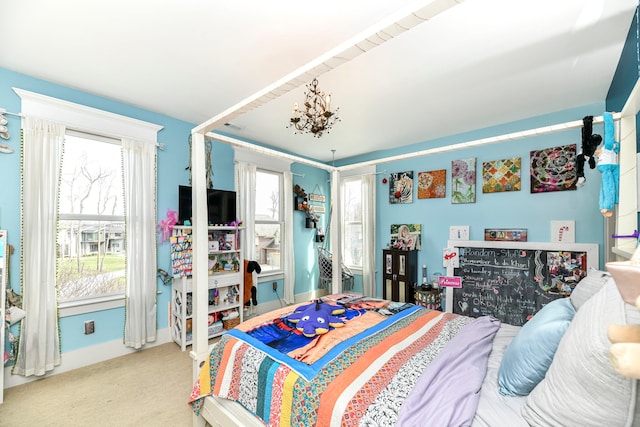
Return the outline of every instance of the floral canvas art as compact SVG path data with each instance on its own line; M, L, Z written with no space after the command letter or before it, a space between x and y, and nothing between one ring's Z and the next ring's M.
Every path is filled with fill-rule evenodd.
M576 152L576 144L567 145L549 148L541 150L535 150L530 152L530 157L531 193L535 193L559 191L576 190L576 186L577 176L575 168Z
M476 158L468 158L470 159L456 160L452 160L452 197L451 202L454 204L475 203L476 199Z
M489 193L511 191L520 191L521 187L521 180L520 176L521 166L521 158L514 158L484 162L482 168L483 193Z
M390 204L407 204L413 202L413 171L406 171L404 172L398 172L390 174L389 187L389 200Z
M418 173L418 190L417 188L418 199L435 198L444 198L446 195L446 169L433 171L421 172Z

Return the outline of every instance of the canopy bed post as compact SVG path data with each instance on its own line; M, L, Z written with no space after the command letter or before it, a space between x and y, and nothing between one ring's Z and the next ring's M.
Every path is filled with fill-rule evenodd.
M342 255L341 234L340 210L341 203L340 180L340 171L335 169L331 173L331 205L339 208L334 209L330 209L331 218L329 219L331 223L336 225L332 230L333 236L331 236L330 245L332 255L332 293L338 293L342 292L342 270L341 265Z
M617 208L616 235L628 235L638 228L637 216L638 206L637 161L636 115L640 109L640 80L639 78L630 94L621 112L620 133L620 151L618 156L620 167L619 190L619 203ZM635 250L637 243L637 239L615 239L613 251L616 255L629 259Z
M201 365L208 355L208 324L207 320L208 300L208 283L207 260L208 247L207 228L207 204L206 185L205 150L204 133L193 132L192 137L191 163L192 167L192 190L193 194L192 201L192 248L193 258L192 281L193 290L192 294L193 320L192 350L190 355L193 360L193 382L197 380ZM204 426L204 420L194 415L193 426Z

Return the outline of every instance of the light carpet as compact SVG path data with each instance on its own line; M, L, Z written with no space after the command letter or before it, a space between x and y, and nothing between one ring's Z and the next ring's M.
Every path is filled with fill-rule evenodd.
M0 405L0 426L192 426L192 413L187 403L192 387L192 362L188 350L183 353L175 343L168 343L89 366L55 375L23 385L4 390L4 403Z

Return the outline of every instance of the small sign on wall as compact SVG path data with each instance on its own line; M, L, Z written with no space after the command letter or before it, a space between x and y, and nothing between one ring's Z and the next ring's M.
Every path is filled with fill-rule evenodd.
M439 276L438 278L439 286L441 287L462 288L462 286L461 277L453 276Z
M575 243L575 221L572 221L551 221L551 242L558 243L556 242L569 243Z

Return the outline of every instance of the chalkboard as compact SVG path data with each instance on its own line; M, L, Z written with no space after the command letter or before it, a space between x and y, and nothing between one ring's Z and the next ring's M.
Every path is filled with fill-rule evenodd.
M462 287L452 290L452 304L446 304L455 313L475 317L490 315L506 323L518 326L522 325L546 304L556 299L568 296L578 282L586 275L588 267L598 263L598 246L594 244L563 244L477 241L457 241L448 243L457 250L459 261L459 268L450 267L447 274L462 277Z

